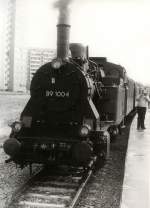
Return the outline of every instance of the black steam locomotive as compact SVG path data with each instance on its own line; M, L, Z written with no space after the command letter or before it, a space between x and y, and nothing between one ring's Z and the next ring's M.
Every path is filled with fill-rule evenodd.
M135 97L137 92L136 83L127 77L125 69L121 66L108 62L106 58L98 57L88 57L88 48L79 43L69 44L68 38L69 32L69 25L57 24L58 31L57 44L57 58L42 66L35 74L32 80L30 90L31 96L22 113L21 112L20 121L13 122L10 137L4 144L4 149L6 154L10 155L10 159L22 167L34 163L49 164L53 163L58 164L65 164L73 166L87 166L94 157L103 161L109 156L110 138L117 134L120 126L123 122L125 117L135 108Z

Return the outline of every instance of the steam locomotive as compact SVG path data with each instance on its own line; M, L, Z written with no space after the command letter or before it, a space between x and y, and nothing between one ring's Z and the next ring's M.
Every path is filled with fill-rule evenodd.
M135 109L135 98L138 92L137 86L135 82L127 77L124 67L108 62L106 58L102 57L89 57L88 52L88 47L78 43L69 44L69 25L63 24L57 25L57 58L39 68L32 79L30 90L31 97L22 112L19 121L15 121L11 126L12 130L8 140L6 140L3 146L5 151L10 157L9 161L13 161L23 167L34 163L49 164L65 164L73 166L80 166L87 167L91 160L95 158L100 161L106 160L109 155L110 145L110 139L119 132L119 127L123 124L124 118Z

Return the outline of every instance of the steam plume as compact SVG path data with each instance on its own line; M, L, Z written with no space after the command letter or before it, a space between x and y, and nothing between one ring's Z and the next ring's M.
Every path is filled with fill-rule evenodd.
M69 24L69 6L72 1L73 0L57 0L54 4L54 8L58 8L59 12L58 24Z

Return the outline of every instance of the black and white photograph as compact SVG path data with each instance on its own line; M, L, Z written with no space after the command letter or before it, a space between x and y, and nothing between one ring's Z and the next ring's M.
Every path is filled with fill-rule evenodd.
M143 208L150 208L150 203L150 11L150 0L0 0L0 208Z

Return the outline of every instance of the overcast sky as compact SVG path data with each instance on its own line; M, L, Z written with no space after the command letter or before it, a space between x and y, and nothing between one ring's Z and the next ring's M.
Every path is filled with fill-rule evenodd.
M89 46L90 56L106 56L109 61L117 63L125 67L129 76L137 81L150 84L150 0L76 0L72 0L72 4L70 5L71 11L71 36L70 38L71 42L81 42ZM54 0L25 0L26 4L27 17L26 20L26 45L33 47L50 47L52 48L56 47L56 37L57 11L52 7Z

